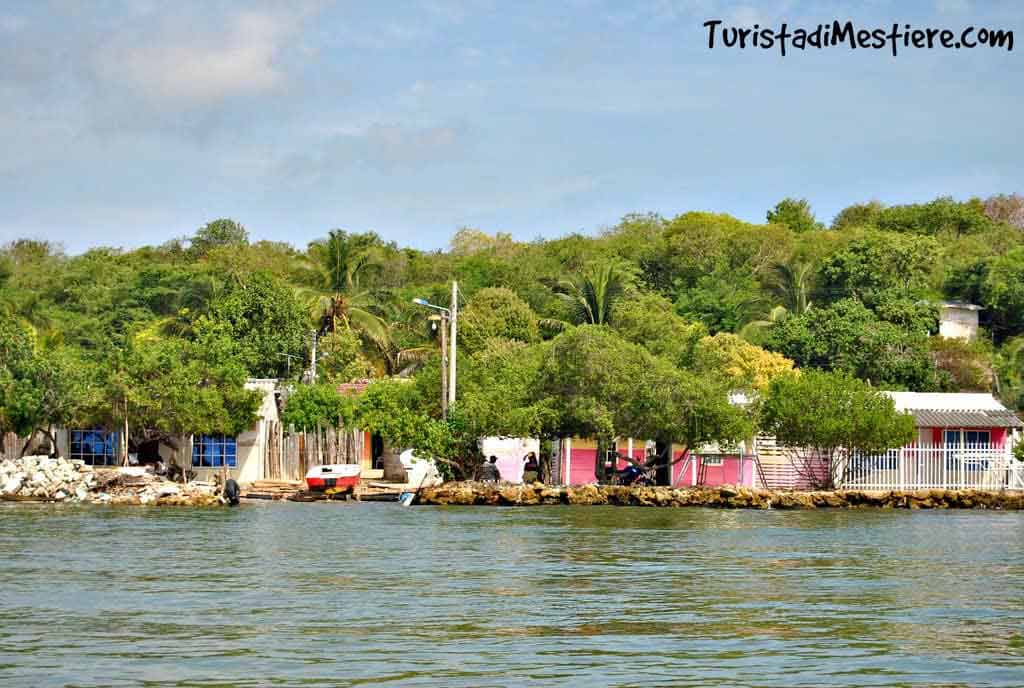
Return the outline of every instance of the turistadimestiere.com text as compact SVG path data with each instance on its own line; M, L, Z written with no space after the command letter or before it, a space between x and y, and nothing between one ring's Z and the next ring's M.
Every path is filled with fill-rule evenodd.
M714 19L702 23L707 32L708 48L758 48L764 50L778 49L784 57L790 48L801 50L840 47L881 50L889 47L893 56L897 56L900 49L942 49L957 50L984 47L1013 51L1014 39L1012 30L970 26L959 30L928 28L916 28L909 24L893 23L891 27L859 28L851 21L841 22L836 20L828 24L818 24L814 29L792 28L785 22L777 28L763 28L757 23L752 28L725 26L723 20Z

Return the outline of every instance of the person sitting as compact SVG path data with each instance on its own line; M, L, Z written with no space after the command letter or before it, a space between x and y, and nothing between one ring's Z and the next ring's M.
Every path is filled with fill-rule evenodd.
M481 481L496 483L500 481L501 477L500 472L496 464L497 460L497 457L492 455L483 465L481 469Z
M523 481L524 484L531 484L539 481L540 469L536 456L532 451L524 458Z
M629 462L623 469L619 470L617 474L619 484L624 485L632 485L638 481L644 474L643 470L633 462Z

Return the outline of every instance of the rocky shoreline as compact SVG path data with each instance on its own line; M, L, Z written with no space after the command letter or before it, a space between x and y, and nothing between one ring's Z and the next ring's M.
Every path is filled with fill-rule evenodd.
M216 486L206 483L179 484L165 479L141 468L94 468L81 461L43 456L28 456L0 461L0 500L15 501L125 505L188 506L219 506L226 503Z
M686 488L608 486L604 485L552 486L538 483L527 485L499 485L474 482L454 482L421 490L418 500L423 505L531 506L540 505L593 505L754 509L878 508L931 509L961 508L974 509L1024 510L1024 492L963 490L873 491L847 490L802 492L763 490L732 486Z

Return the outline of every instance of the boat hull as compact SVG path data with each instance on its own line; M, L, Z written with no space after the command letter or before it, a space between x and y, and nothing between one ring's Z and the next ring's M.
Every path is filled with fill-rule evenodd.
M312 467L307 473L305 480L308 488L313 491L322 491L330 489L338 490L353 488L360 482L360 466L351 464L336 464Z

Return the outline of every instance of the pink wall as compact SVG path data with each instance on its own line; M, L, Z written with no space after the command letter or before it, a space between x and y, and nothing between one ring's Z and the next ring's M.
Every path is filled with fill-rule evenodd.
M569 484L575 485L596 483L596 472L597 450L593 448L579 448L573 447L571 451L571 474ZM740 484L740 461L738 456L724 457L721 466L708 466L704 479L704 484L710 486ZM693 486L695 474L699 480L701 464L699 456L693 456L697 466L695 472L692 463L688 465L685 458L672 466L672 486ZM756 468L752 457L746 457L743 462L742 484L752 486L756 479ZM641 443L633 449L632 456L634 460L644 460L645 451ZM620 457L617 462L617 469L621 470L628 464L624 457L626 450L624 446L620 451ZM674 460L680 459L684 453L682 449L674 449L673 456Z
M740 474L741 462L739 456L727 456L722 458L721 465L708 465L704 474L703 484L707 486L734 485L743 484L751 487L754 483L756 470L753 457L746 457L742 462L742 483ZM701 476L702 460L699 455L694 455L692 464L685 467L685 472L682 472L685 460L674 466L673 486L694 486L694 473L699 482Z
M575 485L592 483L596 482L596 462L597 450L593 448L583 448L583 449L571 448L571 456L570 469L571 473L568 484Z

